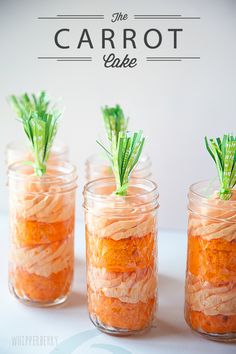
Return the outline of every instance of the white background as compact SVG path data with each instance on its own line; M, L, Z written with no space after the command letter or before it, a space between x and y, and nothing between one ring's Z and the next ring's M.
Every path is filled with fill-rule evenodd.
M59 137L70 146L72 160L78 165L79 181L78 215L82 217L81 192L84 182L84 162L87 156L98 151L95 140L102 127L100 107L106 104L111 105L119 103L130 118L132 129L143 129L147 138L146 150L152 158L154 174L160 188L160 226L165 228L184 229L186 222L186 197L188 186L192 183L215 175L213 164L203 144L204 135L214 136L235 131L235 112L236 52L235 48L236 26L236 1L230 0L165 0L125 1L98 0L68 1L54 0L26 1L0 0L0 27L0 115L1 119L0 160L0 211L7 211L7 197L5 169L3 154L6 143L11 140L22 137L21 128L5 99L12 93L37 92L42 89L47 90L53 98L61 97L65 112L60 126ZM117 54L122 56L128 51L120 49L122 27L136 28L137 34L137 50L128 50L130 56L138 56L139 64L135 69L104 69L102 62L102 55L111 51L101 49L101 27L115 28L117 36ZM74 21L38 21L37 16L54 16L58 14L105 14L105 21ZM200 16L201 20L190 21L164 20L136 21L132 19L134 14L180 14L184 16ZM150 28L158 28L163 33L163 42L160 48L155 50L145 49L142 39L144 31ZM92 55L95 60L91 63L40 61L36 57L49 55ZM146 63L144 59L147 55L200 56L202 60L177 62ZM68 37L72 48L65 53L55 47L53 37L56 30L64 26L72 29ZM83 27L88 28L94 43L94 50L76 48ZM184 31L179 38L179 47L174 51L170 34L166 30L172 27L182 27ZM111 14L117 11L127 12L129 18L129 22L112 24L110 20Z

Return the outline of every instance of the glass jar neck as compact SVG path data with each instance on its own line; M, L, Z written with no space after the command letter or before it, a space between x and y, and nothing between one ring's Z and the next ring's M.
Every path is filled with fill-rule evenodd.
M20 162L17 162L10 165L8 169L8 184L10 189L13 189L29 191L31 193L48 193L63 192L70 191L77 188L77 172L75 166L69 163L65 162L60 163L60 165L51 163L48 166L46 174L40 177L35 175L33 167L25 165Z
M117 216L122 215L123 217L126 210L129 217L133 214L136 215L140 213L145 213L156 209L159 207L158 198L159 197L156 183L146 179L132 178L129 184L128 192L126 196L120 196L115 194L116 186L114 178L102 178L86 184L84 190L84 205L85 210L96 213L113 214Z
M189 190L188 197L188 208L190 212L202 217L211 218L216 220L229 222L236 223L236 190L234 190L232 196L230 200L221 200L219 197L219 191L220 187L218 182L215 180L205 180L191 185Z

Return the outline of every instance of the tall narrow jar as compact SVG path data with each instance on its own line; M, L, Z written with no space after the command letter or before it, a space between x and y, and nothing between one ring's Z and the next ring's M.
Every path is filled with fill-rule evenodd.
M85 165L85 169L86 181L89 182L96 179L109 177L113 177L113 172L108 159L102 158L101 156L94 154L89 157L86 161ZM143 154L140 158L138 163L132 173L132 177L139 178L150 178L152 173L151 170L151 162L149 156L145 154Z
M236 191L234 190L230 200L221 200L218 195L219 187L209 181L194 184L190 187L189 196L188 254L186 280L185 319L192 330L201 334L210 339L222 341L236 340Z
M36 176L32 168L18 163L9 166L8 177L10 200L10 246L9 269L9 283L10 291L20 300L25 303L41 306L52 306L65 301L69 293L73 276L74 262L74 226L76 182L77 178L76 169L68 163L61 163L60 166L51 164L47 169L47 173L41 177Z
M144 179L131 179L127 196L121 196L115 195L115 181L112 177L89 182L84 188L84 200L86 231L88 308L91 320L97 328L105 332L120 335L138 333L150 327L155 314L157 299L156 241L158 196L157 187L154 182Z

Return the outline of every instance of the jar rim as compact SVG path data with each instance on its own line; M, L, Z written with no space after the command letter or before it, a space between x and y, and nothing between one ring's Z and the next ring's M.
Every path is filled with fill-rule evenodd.
M61 168L61 173L57 173L56 175L45 175L41 176L31 175L33 174L28 175L24 173L20 173L20 169L27 168L32 168L32 173L33 171L33 167L26 165L23 164L22 161L13 163L8 166L8 177L10 178L14 178L19 180L23 180L25 181L26 179L30 180L30 183L39 183L40 181L40 184L47 183L53 183L55 180L55 184L59 179L64 179L65 177L69 178L70 183L77 180L78 176L77 175L77 170L75 165L65 161L66 162L60 162L60 164L54 163L50 163L48 166L50 170L60 171Z
M208 185L208 190L212 187L214 187L214 192L219 191L220 187L220 183L219 182L218 177L215 177L211 179L201 180L190 185L189 190L193 195L200 198L204 200L209 200L209 198L210 194L206 193L207 194L200 193L198 190L197 192L197 188L200 188L201 186ZM220 201L232 204L236 204L236 200L232 200L228 199L230 200L220 200ZM233 190L235 190L234 188Z
M83 206L84 210L91 212L94 214L104 215L118 218L120 217L129 219L135 217L140 214L147 214L159 208L159 204L158 197L159 199L158 187L155 182L145 178L141 178L131 177L129 187L142 189L142 192L132 194L124 196L118 196L114 199L115 194L113 193L115 185L116 185L114 177L107 177L105 178L101 178L88 182L84 187L83 193L84 199ZM102 188L102 187L110 189L105 193L97 192L95 188ZM132 209L132 214L124 215L124 210L129 210ZM107 205L111 204L112 207L107 209ZM94 186L95 191L91 190Z
M111 185L115 185L115 178L113 177L102 177L104 178L100 178L90 181L86 184L85 183L83 194L89 195L91 197L97 198L103 200L101 199L106 199L111 196L108 194L99 194L91 191L90 188L91 188L95 185L99 185L99 183L106 182ZM144 193L142 193L131 195L122 196L122 198L126 199L127 200L131 198L145 196L149 195L156 192L158 198L159 196L157 183L153 181L146 178L142 178L132 177L130 180L130 184L135 181L137 184L141 184L148 183L153 188L150 190L144 190Z

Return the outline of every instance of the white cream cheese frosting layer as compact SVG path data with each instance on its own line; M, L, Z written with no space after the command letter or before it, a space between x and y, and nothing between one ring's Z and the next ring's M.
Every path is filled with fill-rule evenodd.
M41 276L47 277L54 273L61 271L69 267L73 269L74 253L74 246L73 248L74 238L71 233L63 242L57 241L51 244L35 246L36 247L18 247L13 244L10 253L10 266L14 269L19 267L28 272L29 273L34 273Z
M189 233L193 236L199 236L206 240L220 239L220 238L230 242L236 240L236 190L233 190L231 199L226 201L219 199L218 193L214 193L214 195L205 202L205 206L198 202L190 200L189 207L194 213L190 213L189 222Z
M204 239L208 241L215 239L223 239L230 242L236 240L236 223L233 223L213 221L210 223L202 223L202 218L198 218L190 216L189 223L189 233L193 236L199 236Z
M211 282L197 280L199 279L190 273L189 272L187 276L186 287L186 301L191 310L203 312L206 315L214 316L215 315L236 315L236 283L234 282L223 283L223 284L217 286L210 283Z
M145 303L150 299L156 297L157 281L156 275L154 269L148 268L144 269L140 269L136 272L119 273L113 272L108 272L103 268L98 268L90 266L88 269L88 284L92 291L96 292L100 292L107 297L118 298L120 301L130 303L136 303L140 301Z
M88 230L90 234L97 237L104 238L108 237L114 240L118 240L125 239L131 237L141 237L145 236L150 233L156 233L156 218L151 212L150 214L139 216L127 218L128 219L122 218L111 218L97 217L93 215L87 215L87 221L86 225Z
M11 213L15 212L21 217L32 220L36 220L39 222L47 222L49 223L63 221L68 219L73 216L74 212L74 198L70 194L66 195L60 193L51 194L31 195L27 194L17 195L11 195L10 204L11 202Z

